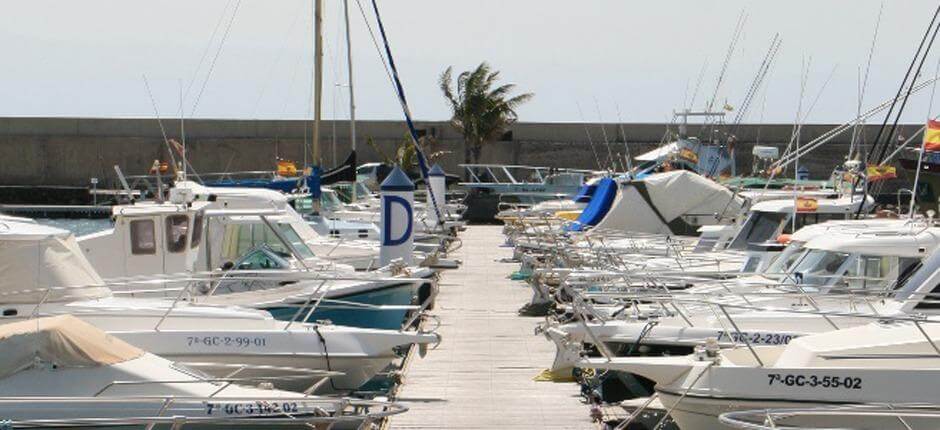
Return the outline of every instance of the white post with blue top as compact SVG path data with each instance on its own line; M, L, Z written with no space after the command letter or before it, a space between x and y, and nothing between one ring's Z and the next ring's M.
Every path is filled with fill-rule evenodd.
M384 266L397 259L403 260L405 264L409 265L413 264L412 258L413 254L414 198L414 184L402 170L396 166L383 182L380 187L381 197L381 222L380 229L381 235L380 264Z
M446 178L444 170L436 163L429 171L429 187L432 198L427 199L426 212L427 219L436 226L444 222L444 219L439 219L439 215L445 217L446 191ZM436 202L439 210L435 210L434 203Z

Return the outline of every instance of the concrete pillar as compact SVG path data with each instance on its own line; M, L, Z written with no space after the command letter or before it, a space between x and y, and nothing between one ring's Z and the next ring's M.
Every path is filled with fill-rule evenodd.
M438 218L438 212L442 217L446 216L445 203L446 205L446 178L444 170L439 164L435 164L430 170L428 174L429 177L430 193L434 198L428 198L426 207L427 219L435 225L437 225L444 221ZM434 207L434 201L439 206L437 211Z
M413 209L414 195L414 184L397 165L380 185L381 217L380 231L381 235L380 264L384 266L389 264L392 260L401 259L408 265L413 264L413 229L414 213Z

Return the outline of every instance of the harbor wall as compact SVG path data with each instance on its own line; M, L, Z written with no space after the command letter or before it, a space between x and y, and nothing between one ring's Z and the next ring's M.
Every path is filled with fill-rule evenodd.
M126 175L145 175L155 160L169 160L168 152L159 121L152 119L89 118L0 118L0 185L55 186L87 187L91 178L99 178L99 187L115 187L117 182L113 167L118 164ZM652 149L662 141L669 125L660 123L601 124L597 123L517 123L500 141L483 148L480 163L516 164L596 169L599 161L606 166L609 158L621 159L628 150L633 156ZM291 120L231 120L195 119L184 123L188 158L197 172L272 170L277 156L301 162L310 154L311 122ZM357 125L359 163L384 160L386 156L393 156L398 143L406 139L407 128L401 121L359 121ZM754 125L739 125L733 132L737 137L736 158L739 173L749 173L751 164L751 150L754 143L785 148L793 131L792 124ZM437 160L450 173L460 173L457 165L464 160L464 145L460 136L448 123L418 121L416 125L421 133L432 137L436 143L429 152L443 152ZM851 130L840 135L801 161L815 178L827 177L834 165L844 159L851 137ZM343 160L350 149L348 121L325 121L321 126L321 152L326 166ZM801 142L805 143L833 129L836 125L805 125L801 133ZM180 121L164 120L163 127L168 137L181 140ZM866 126L862 141L871 142L877 132L877 126ZM916 132L921 125L903 125L900 134L907 137ZM690 133L698 133L696 126L690 126Z

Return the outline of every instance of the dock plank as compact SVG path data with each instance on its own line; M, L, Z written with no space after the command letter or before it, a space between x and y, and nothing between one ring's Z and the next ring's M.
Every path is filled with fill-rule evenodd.
M511 256L512 249L503 246L502 226L471 226L460 235L465 245L453 255L464 262L460 269L444 272L434 313L442 320L438 331L443 337L443 343L424 358L416 358L410 362L397 399L411 408L408 412L392 419L390 427L394 429L596 429L588 415L588 407L580 402L577 384L536 382L531 379L552 362L555 348L542 337L534 335L533 331L540 318L520 317L515 311L530 298L531 290L522 283L506 278L519 265L496 262L501 258Z

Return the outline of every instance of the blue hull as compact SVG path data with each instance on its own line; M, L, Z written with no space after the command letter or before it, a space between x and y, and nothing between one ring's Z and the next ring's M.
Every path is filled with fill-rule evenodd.
M344 307L340 304L323 303L313 312L307 322L315 322L319 320L328 320L337 325L367 328L395 330L400 330L409 311L405 310L386 310L352 309ZM401 306L412 305L417 287L412 284L403 284L332 299L374 305L397 305ZM272 314L276 319L287 321L291 320L297 312L298 307L273 307L264 309ZM301 315L305 315L309 308L302 310Z

